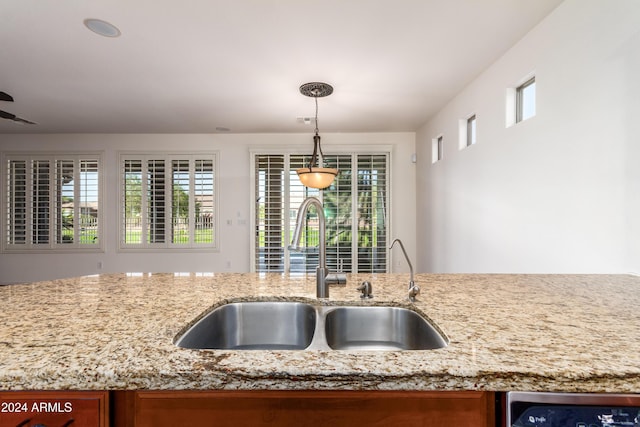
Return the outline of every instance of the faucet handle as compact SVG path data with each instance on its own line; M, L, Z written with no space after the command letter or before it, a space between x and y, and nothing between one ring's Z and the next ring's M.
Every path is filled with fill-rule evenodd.
M361 294L360 298L363 299L369 299L373 298L372 291L372 287L371 283L367 281L363 281L361 285L359 286L358 286L357 290L361 292Z
M420 294L420 288L417 284L416 286L413 281L410 282L409 291L409 299L412 303L416 301L416 297Z

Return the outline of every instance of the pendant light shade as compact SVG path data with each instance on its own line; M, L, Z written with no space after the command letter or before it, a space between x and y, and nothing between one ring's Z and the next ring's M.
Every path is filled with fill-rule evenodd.
M337 173L337 169L331 168L325 168L314 167L310 168L302 168L297 170L297 173L302 184L307 187L312 188L323 189L329 187L334 180Z
M331 185L338 173L338 169L332 168L327 168L323 166L324 157L321 147L321 139L319 135L318 124L318 97L324 97L330 95L333 91L333 87L325 83L315 82L303 84L300 88L300 92L304 95L314 98L316 107L315 120L314 150L310 161L307 167L301 168L296 171L302 184L307 187L321 189L326 188Z

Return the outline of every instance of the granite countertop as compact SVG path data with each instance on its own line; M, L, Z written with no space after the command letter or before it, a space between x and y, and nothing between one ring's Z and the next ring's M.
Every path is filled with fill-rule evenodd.
M619 392L640 392L640 277L620 275L415 275L422 292L415 306L433 320L448 336L451 343L444 349L419 351L203 351L178 348L172 343L177 334L202 313L228 301L280 297L315 300L315 277L272 274L195 273L141 274L132 273L94 276L21 285L0 286L0 390L251 389L452 390ZM362 280L372 281L375 297L370 304L406 305L407 274L351 274L346 285L331 287L330 303L362 304L355 289Z

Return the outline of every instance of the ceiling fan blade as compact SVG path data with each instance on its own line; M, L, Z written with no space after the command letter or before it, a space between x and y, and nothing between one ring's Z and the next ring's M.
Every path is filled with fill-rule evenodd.
M36 123L19 117L15 117L14 120L14 121L26 124L35 125Z
M1 101L14 102L14 100L12 96L4 92L0 91L0 99Z
M5 111L0 110L0 118L2 118L12 120L15 118L15 115L7 112Z
M37 123L18 117L11 113L4 111L0 110L0 118L2 118L15 121L16 122L27 124L35 124Z
M14 121L24 123L28 125L37 125L37 123L30 120L24 119L21 117L15 117L17 118L13 119Z

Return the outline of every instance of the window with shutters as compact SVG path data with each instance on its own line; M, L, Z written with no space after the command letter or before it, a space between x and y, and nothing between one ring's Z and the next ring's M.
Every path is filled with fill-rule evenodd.
M120 249L209 249L217 247L216 233L217 207L216 176L216 155L212 153L197 154L164 155L152 154L121 154L120 208L121 213L120 230Z
M5 222L3 241L3 249L9 251L91 250L100 248L102 216L101 201L101 156L97 154L57 154L53 155L16 153L4 156L3 162L6 167L3 186L5 190L4 202Z
M367 154L352 153L348 154L325 155L326 167L339 168L339 173L332 185L322 191L305 187L300 182L295 171L309 163L309 156L293 154L254 154L255 192L255 240L254 245L255 271L262 272L313 272L317 266L319 237L318 215L312 206L306 217L301 240L302 252L293 252L288 250L299 207L305 198L312 196L319 198L323 203L326 222L327 266L331 271L360 272L387 272L388 220L388 153Z

